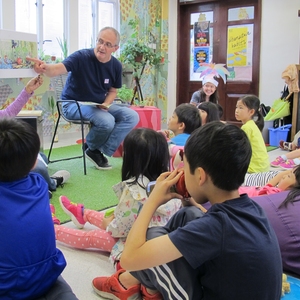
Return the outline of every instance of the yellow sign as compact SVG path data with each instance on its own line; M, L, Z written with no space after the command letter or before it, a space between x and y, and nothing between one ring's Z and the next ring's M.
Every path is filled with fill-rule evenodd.
M232 27L228 29L227 51L227 66L246 66L247 64L247 49L248 37L249 33L247 27Z

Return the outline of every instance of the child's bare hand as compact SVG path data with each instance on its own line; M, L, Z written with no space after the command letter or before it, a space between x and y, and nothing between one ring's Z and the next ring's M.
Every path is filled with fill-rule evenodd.
M170 131L169 130L165 130L164 133L167 139L171 138L170 137Z
M163 173L157 178L155 186L149 197L149 201L154 201L159 205L163 204L170 200L170 199L177 198L182 199L183 197L179 194L175 192L172 191L172 188L177 182L183 173L182 171L175 170L172 172L165 172Z
M160 133L168 140L170 135L170 131L168 130L158 130L159 134Z
M206 213L207 212L207 208L206 210L202 205L197 203L191 196L190 198L186 198L182 199L182 206L195 206L199 208L199 210L200 208L202 212Z
M112 215L108 217L104 217L100 226L101 229L106 230L107 227L111 222L114 218L114 214L112 214Z
M37 75L39 76L33 78L27 83L25 88L27 93L31 94L31 93L43 84L43 77L41 75Z

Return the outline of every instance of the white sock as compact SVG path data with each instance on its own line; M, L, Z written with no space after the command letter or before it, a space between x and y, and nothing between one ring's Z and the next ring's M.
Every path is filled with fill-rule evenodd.
M293 160L296 165L299 165L300 163L300 159L299 158L296 158L294 159Z

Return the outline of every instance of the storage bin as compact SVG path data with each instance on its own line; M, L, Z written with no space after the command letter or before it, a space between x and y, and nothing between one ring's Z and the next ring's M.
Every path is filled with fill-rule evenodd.
M287 139L288 133L292 125L290 124L289 124L276 128L268 128L269 132L269 145L272 146L277 146L278 148L280 140L286 141Z
M264 127L262 131L263 138L265 142L265 144L269 144L269 131L268 129L273 127L273 125L274 121L264 121Z

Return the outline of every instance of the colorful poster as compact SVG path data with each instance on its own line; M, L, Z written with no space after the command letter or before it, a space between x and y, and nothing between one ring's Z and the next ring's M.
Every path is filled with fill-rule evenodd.
M194 72L196 72L200 65L200 63L209 63L209 47L195 47L194 50Z
M251 35L250 34L247 27L232 27L228 29L227 54L227 66L247 66L247 57L248 35Z
M209 46L210 41L209 40L209 26L210 22L208 21L203 21L201 22L195 22L194 25L194 47L205 46Z

